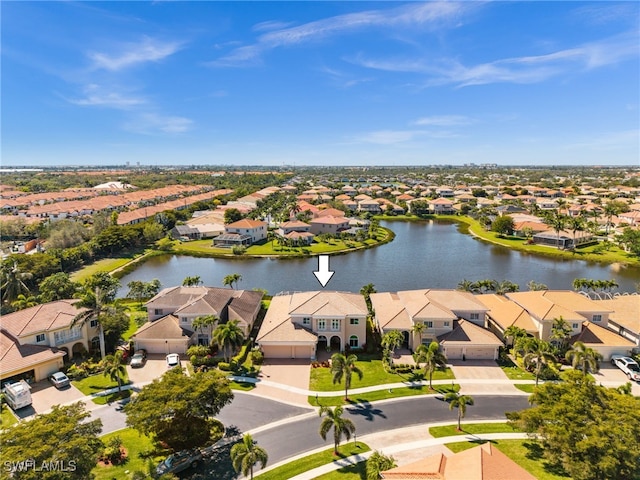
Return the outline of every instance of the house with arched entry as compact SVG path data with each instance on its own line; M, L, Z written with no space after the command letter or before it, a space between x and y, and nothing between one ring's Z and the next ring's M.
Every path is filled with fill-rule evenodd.
M69 299L56 301L38 305L5 315L3 315L0 339L0 377L1 381L26 379L37 381L47 378L49 374L59 370L63 365L65 358L69 359L89 351L99 351L99 329L96 321L87 322L82 325L73 325L73 319L83 311L74 305L79 301Z
M257 336L256 342L261 348L266 358L296 358L315 359L317 351L343 351L348 347L352 349L359 349L364 347L366 340L366 321L368 310L362 295L348 292L326 291L312 291L274 296Z

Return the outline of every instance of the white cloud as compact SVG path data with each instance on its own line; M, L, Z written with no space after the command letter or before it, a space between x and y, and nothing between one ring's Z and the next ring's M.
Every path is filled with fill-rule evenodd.
M145 98L124 95L116 91L108 90L95 84L91 84L84 88L84 97L76 99L66 99L73 104L83 106L96 106L110 108L127 110L146 103Z
M88 55L93 62L94 68L113 71L117 71L143 63L159 61L173 54L181 48L181 44L177 42L164 42L152 39L148 37L144 37L139 43L131 43L124 45L120 52L109 54L97 52L90 52Z
M158 133L175 134L185 133L191 129L193 121L185 117L173 116L167 116L154 113L143 113L131 119L124 124L124 129L135 133L150 134Z
M418 4L411 4L387 10L372 10L335 16L288 28L282 28L265 33L259 37L256 43L240 47L215 61L208 63L212 66L236 66L257 61L263 52L280 47L295 45L365 28L420 26L435 26L442 22L458 19L463 12L472 7L462 2L427 2ZM265 26L264 22L257 26Z
M380 130L366 133L352 137L351 141L357 143L370 143L382 145L389 145L409 142L423 137L430 138L454 138L459 136L449 131L412 130Z
M424 117L418 119L413 122L414 125L425 126L438 126L442 127L459 126L463 126L468 125L474 123L472 119L468 117L459 115L444 115L440 116L436 116Z

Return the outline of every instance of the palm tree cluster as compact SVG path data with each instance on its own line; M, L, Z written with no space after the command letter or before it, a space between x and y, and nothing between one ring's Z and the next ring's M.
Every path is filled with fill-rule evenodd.
M508 280L505 280L501 282L491 279L486 279L473 282L465 279L458 283L457 289L463 291L474 293L495 293L503 296L506 293L519 291L519 285Z
M598 280L582 278L575 278L572 283L574 290L579 291L591 291L598 292L603 291L607 292L619 287L618 283L614 280Z

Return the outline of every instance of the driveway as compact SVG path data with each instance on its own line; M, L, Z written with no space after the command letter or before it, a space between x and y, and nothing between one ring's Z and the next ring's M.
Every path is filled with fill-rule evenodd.
M32 406L18 410L16 413L19 418L25 418L38 413L44 413L48 411L55 405L60 405L69 403L80 400L85 396L82 392L72 385L59 390L52 385L48 380L44 380L31 384L31 388Z
M127 371L130 381L137 384L141 383L145 384L150 382L157 378L160 378L167 370L165 355L157 354L149 354L145 365L140 368L132 368L127 364ZM186 365L185 361L181 359L182 366L185 367Z
M469 360L465 361L459 360L450 360L449 364L457 380L463 379L468 380L478 380L478 383L471 385L461 385L460 393L465 394L469 392L477 393L508 394L520 393L520 391L511 384L502 382L509 379L496 362L492 360ZM493 380L500 380L501 382L490 382Z
M310 360L294 359L267 359L261 367L259 379L273 382L305 390L309 390L310 372ZM256 388L257 394L266 396L272 399L296 405L304 406L308 406L307 396L288 391L278 388L258 383Z
M626 375L618 367L614 366L609 362L601 362L600 366L600 370L597 374L593 374L593 377L598 384L609 387L616 387L624 384L630 381ZM640 397L640 382L632 382L632 394Z

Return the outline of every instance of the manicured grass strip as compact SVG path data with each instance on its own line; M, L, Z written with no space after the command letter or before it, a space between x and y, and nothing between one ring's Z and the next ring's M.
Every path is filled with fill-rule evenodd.
M95 397L91 400L96 404L101 405L106 405L107 403L111 403L123 399L131 397L131 390L126 390L122 390L119 394L117 391L108 395L101 396Z
M123 444L127 451L127 458L122 465L97 466L91 471L95 476L95 480L108 480L126 478L131 478L130 474L124 472L133 472L138 471L147 472L147 460L140 456L141 453L152 450L153 446L151 440L146 436L140 434L134 429L129 428L104 435L100 438L106 443L110 439L116 436L120 437ZM153 459L154 466L163 458L161 456Z
M123 340L128 341L130 338L136 331L139 328L136 322L136 318L147 318L147 312L130 312L129 315L130 319L129 323L129 327L122 335Z
M524 370L519 367L514 365L515 366L501 366L501 368L508 378L512 380L534 380L535 376L531 373Z
M230 388L234 390L249 391L254 389L255 388L255 384L246 382L241 382L231 381L230 384Z
M354 389L370 386L396 383L414 380L422 378L421 371L417 370L417 374L403 374L389 373L384 370L381 359L366 359L355 362L357 366L363 373L362 381L355 375L352 376L351 388ZM329 368L321 367L316 368L312 368L310 374L310 384L309 389L315 391L337 391L344 390L344 383L334 384L333 377ZM433 380L455 379L452 370L448 368L442 371L436 371L433 376Z
M349 457L349 456L361 454L370 450L369 446L361 442L357 442L357 446L351 441L345 444L340 445L338 450L339 456L333 456L333 448L301 458L264 473L254 472L254 478L259 478L262 480L279 480L291 478L297 475L321 466L331 463L337 459Z
M361 480L366 478L366 461L363 461L354 465L348 466L343 467L335 471L317 477L313 480Z
M534 441L523 439L521 440L498 440L492 441L493 445L539 480L566 480L570 478L568 475L564 475L550 467L542 457L542 449ZM463 442L445 445L455 453L478 445L481 443L471 442Z
M535 384L515 384L514 386L518 389L526 393L534 393L536 388Z
M429 433L436 438L458 435L475 434L500 433L509 433L518 432L519 430L513 428L506 423L502 422L500 423L492 423L462 424L462 431L457 431L457 424L442 426L429 427Z
M6 428L18 422L16 417L7 405L3 405L0 417L0 428Z
M112 388L117 388L118 384L109 377L102 374L95 374L97 375L92 375L80 380L73 380L73 385L86 395L94 394L100 391ZM122 381L122 385L129 383L128 377L126 374Z
M82 281L96 273L105 271L110 272L129 263L135 257L132 255L128 257L110 258L101 259L74 272L70 275L72 280L78 282Z
M385 389L367 393L359 394L349 394L350 402L344 402L344 392L341 396L329 397L318 397L318 402L316 402L316 396L308 396L308 402L313 406L317 406L319 402L320 406L327 406L348 405L360 403L365 403L387 399L419 395L440 394L444 394L453 391L457 392L461 387L457 384L452 385L438 385L434 386L434 390L430 390L428 386L406 387L389 389Z

